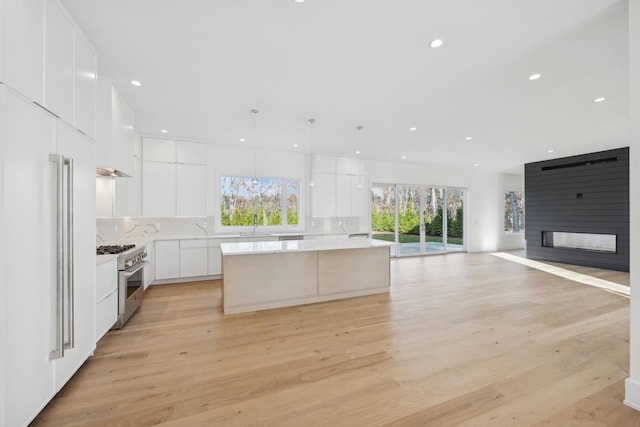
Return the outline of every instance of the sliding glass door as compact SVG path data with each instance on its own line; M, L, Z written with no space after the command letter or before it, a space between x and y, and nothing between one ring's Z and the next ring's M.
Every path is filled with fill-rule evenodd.
M396 186L387 184L373 184L371 188L371 222L372 238L387 241L396 242ZM391 255L396 257L395 246L391 247Z
M393 242L392 256L405 256L464 251L463 220L464 214L463 207L464 193L462 189L455 188L432 187L415 185L373 184L371 190L371 226L373 238Z
M418 255L424 253L424 228L420 225L424 223L424 193L422 187L397 185L398 237L398 255Z
M464 194L462 189L456 188L448 188L445 190L446 194L446 210L447 214L445 219L447 224L446 248L447 252L459 252L464 251L464 238L463 234L464 230L463 224L464 212Z

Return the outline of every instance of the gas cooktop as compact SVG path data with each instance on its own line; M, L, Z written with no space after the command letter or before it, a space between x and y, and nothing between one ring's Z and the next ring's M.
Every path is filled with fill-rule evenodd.
M103 255L118 254L129 250L135 247L134 243L127 245L103 245L96 248L97 255Z

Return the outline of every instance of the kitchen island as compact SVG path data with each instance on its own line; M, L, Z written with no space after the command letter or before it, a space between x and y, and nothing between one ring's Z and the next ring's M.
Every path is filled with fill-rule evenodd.
M389 292L390 284L390 243L376 240L360 239L276 241L222 243L222 287L224 314L232 314L313 303L373 294Z

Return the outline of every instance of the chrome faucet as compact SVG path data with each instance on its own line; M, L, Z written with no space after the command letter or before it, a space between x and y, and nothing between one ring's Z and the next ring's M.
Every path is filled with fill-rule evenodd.
M257 227L258 217L256 213L254 213L253 218L253 231L255 234Z

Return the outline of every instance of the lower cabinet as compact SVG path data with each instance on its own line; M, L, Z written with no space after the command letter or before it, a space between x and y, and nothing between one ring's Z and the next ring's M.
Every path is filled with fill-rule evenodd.
M195 277L218 276L222 275L222 257L220 244L241 241L263 241L278 240L278 237L268 236L254 236L250 237L228 238L207 238L172 240L155 240L155 257L147 246L147 260L153 262L155 266L153 270L155 276L149 283L154 280L163 281L160 283L170 283L171 280L182 281L187 280L179 280ZM145 287L149 275L145 269ZM300 236L291 236L296 238Z
M115 323L117 319L118 307L118 275L116 257L109 262L97 265L96 270L96 326L95 337L96 341L100 340Z
M180 278L180 240L159 240L155 242L155 279L158 280Z
M208 273L208 267L207 240L201 239L195 240L180 240L180 272L179 277L181 278L201 276L206 276Z

